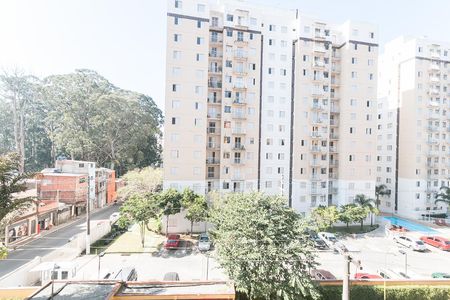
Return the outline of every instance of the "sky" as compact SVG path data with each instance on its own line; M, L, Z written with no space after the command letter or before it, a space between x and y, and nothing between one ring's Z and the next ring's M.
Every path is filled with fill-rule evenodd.
M28 73L41 77L53 74L69 73L76 69L86 68L95 70L119 87L147 94L153 98L161 109L164 105L166 26L166 12L167 0L0 0L0 69L17 67ZM289 8L298 8L300 12L333 23L341 23L348 19L376 23L379 29L380 45L401 35L426 36L433 39L450 42L450 0L260 0L246 0L250 2Z

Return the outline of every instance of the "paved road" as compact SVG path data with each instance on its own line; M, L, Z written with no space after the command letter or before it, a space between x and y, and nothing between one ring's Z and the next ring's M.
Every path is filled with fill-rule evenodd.
M60 248L67 244L68 240L75 235L85 231L86 226L85 221L85 217L74 222L70 225L55 231L44 236L45 237L37 238L9 254L7 260L0 260L0 277L5 275L25 264L37 256L43 256L55 250L55 248ZM109 216L114 212L118 211L119 207L117 206L110 206L94 213L90 216L92 221L97 220L109 219Z

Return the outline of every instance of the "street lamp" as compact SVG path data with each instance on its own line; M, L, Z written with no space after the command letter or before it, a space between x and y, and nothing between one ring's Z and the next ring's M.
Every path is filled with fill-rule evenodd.
M98 278L100 281L100 266L101 256L102 258L105 254L105 251L104 251L98 254Z
M403 250L399 250L399 254L400 253L405 256L405 274L407 277L407 252Z

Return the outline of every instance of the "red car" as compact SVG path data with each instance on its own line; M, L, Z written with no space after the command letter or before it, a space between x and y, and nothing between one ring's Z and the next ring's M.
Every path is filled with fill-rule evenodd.
M166 242L165 243L164 248L167 249L178 249L180 245L180 235L176 234L171 234L173 235L169 235Z
M423 236L419 239L421 240L425 243L438 248L445 251L450 251L450 241L447 239L442 237L436 236Z
M354 277L356 279L382 279L382 277L378 275L374 274L362 273L356 273Z

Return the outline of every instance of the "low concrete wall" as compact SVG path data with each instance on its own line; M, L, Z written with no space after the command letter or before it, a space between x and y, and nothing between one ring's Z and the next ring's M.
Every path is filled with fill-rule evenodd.
M174 215L169 215L169 220L168 233L189 233L191 230L191 222L185 218L186 213L183 210L182 212ZM205 222L200 222L198 223L194 223L193 228L193 233L200 233L205 232L212 228L212 224ZM167 216L163 216L161 222L161 229L162 233L166 234L167 220Z
M82 253L86 247L86 237L85 233L80 233L73 238L66 246L54 251L43 257L37 257L18 269L0 278L0 287L27 286L33 285L40 280L40 272L31 272L29 271L42 262L55 261L71 261ZM112 230L109 221L91 222L91 244L97 241L107 234ZM95 252L95 250L91 252Z
M33 285L40 280L40 272L28 272L33 268L40 264L42 261L41 257L38 256L29 262L10 273L0 278L0 287L29 286Z

